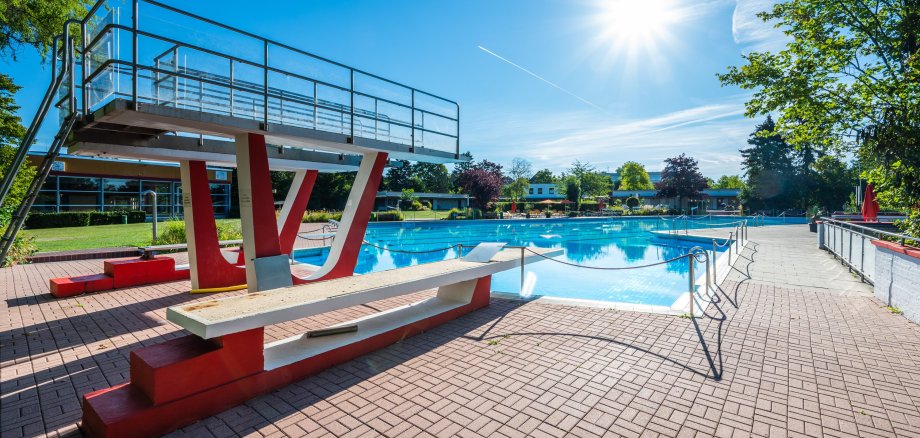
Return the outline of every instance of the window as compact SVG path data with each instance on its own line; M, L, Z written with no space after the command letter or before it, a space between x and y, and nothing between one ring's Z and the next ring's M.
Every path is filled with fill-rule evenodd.
M538 194L543 194L543 188L541 187L542 188L538 188Z
M555 190L554 191L554 187L550 187L548 192L550 194L554 194Z
M529 194L532 194L530 195L534 194L534 189L532 188L529 189Z

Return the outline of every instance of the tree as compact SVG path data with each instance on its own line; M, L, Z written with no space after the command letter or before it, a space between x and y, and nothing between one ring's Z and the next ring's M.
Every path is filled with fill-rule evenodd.
M432 193L446 193L450 191L450 178L445 164L417 162L412 166L411 171L414 177L417 176L420 182L421 187L420 191Z
M512 161L511 167L508 173L512 180L516 181L520 179L525 179L529 180L533 176L532 165L529 161L521 158L514 158Z
M833 211L843 209L843 205L848 201L852 188L857 176L855 171L838 158L831 155L825 155L817 159L813 166L815 178L814 189L811 196L810 205L826 211Z
M662 173L661 181L656 184L657 191L657 196L662 197L677 197L678 201L678 206L682 206L682 200L686 198L692 198L700 195L702 190L707 189L707 183L705 177L700 173L697 160L682 154L677 157L665 159L664 161L666 165Z
M744 189L745 184L741 177L737 175L724 175L719 178L719 180L708 185L714 189Z
M522 199L528 191L530 183L528 179L522 177L515 180L510 183L505 185L503 189L505 196L511 199L516 202Z
M388 190L393 191L401 191L402 189L410 187L410 179L412 175L412 166L408 161L402 160L393 160L387 170L386 174L383 179L382 185Z
M72 18L83 18L87 10L88 1L76 0L11 0L3 2L0 6L0 55L15 58L16 52L23 45L34 47L44 56L48 53L52 45L53 38L62 32L65 21ZM75 33L79 37L79 30Z
M865 167L864 176L874 183L881 199L911 210L916 232L920 232L920 167L920 56L920 3L916 0L870 1L864 0L842 0L831 2L820 0L788 0L759 15L763 20L783 29L791 39L784 49L776 53L752 53L745 55L745 65L733 67L718 77L724 85L733 85L756 91L746 105L748 116L779 113L775 131L797 148L808 145L819 150L832 150L856 153Z
M775 124L771 117L767 116L766 120L757 126L747 141L750 147L740 150L743 160L742 165L745 171L746 185L742 192L741 198L743 203L755 209L786 209L795 204L794 193L794 186L796 179L792 153L794 149L779 135L774 132Z
M548 169L544 169L535 173L530 180L531 183L536 184L553 184L555 181L555 177L552 171Z
M654 187L644 166L637 162L631 161L627 161L621 166L616 171L619 177L620 184L618 190L652 190Z
M468 151L461 154L461 161L454 164L450 176L450 181L451 189L457 192L460 190L459 181L459 175L465 171L471 169L473 165L473 155Z
M502 188L502 176L500 172L490 171L482 167L473 167L461 173L458 177L458 183L462 190L473 198L472 202L475 207L483 210L488 208L489 204L497 200Z
M611 186L610 178L605 174L597 171L592 165L576 160L568 170L562 176L559 183L558 192L566 195L567 199L576 203L576 209L580 210L582 197L606 196L609 194Z

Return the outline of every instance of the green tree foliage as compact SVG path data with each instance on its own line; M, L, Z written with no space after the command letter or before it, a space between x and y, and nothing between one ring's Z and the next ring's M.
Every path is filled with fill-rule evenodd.
M809 205L828 212L843 209L844 204L848 201L857 177L855 170L838 158L831 155L824 155L816 160L813 166L814 184Z
M609 177L605 174L597 171L592 165L576 160L568 170L563 173L558 183L558 192L565 195L568 200L576 203L576 209L581 209L582 198L586 197L605 196L609 195L611 184Z
M550 169L544 169L535 173L531 179L530 178L530 183L537 184L550 184L555 183L556 178L553 173Z
M410 162L403 160L392 160L389 167L387 168L385 176L383 177L382 184L385 189L392 191L399 191L410 186L410 179L412 175L412 167Z
M419 162L412 165L412 171L413 175L418 177L422 185L422 191L432 193L448 193L450 190L450 180L448 171L444 164L430 163L425 163Z
M775 124L769 115L765 121L757 126L748 141L749 147L740 151L744 160L742 164L745 171L746 181L742 188L741 199L743 204L755 210L783 210L795 208L801 210L814 206L815 192L820 181L814 166L825 154L806 144L796 149L775 132ZM854 179L846 185L851 186L855 184Z
M737 175L724 175L719 178L719 180L709 184L712 189L743 189L745 186L745 184L741 177Z
M684 198L685 199L699 196L703 190L707 188L707 182L704 176L700 173L697 160L682 154L677 157L665 159L664 161L666 165L662 173L661 181L657 185L657 195L660 197L677 197L679 206Z
M530 183L527 178L521 177L504 186L503 189L503 194L514 201L519 201L528 193Z
M637 162L631 161L627 161L616 170L619 177L619 185L618 190L651 190L655 187L651 182L649 175L643 165Z
M25 130L21 123L20 118L15 114L19 107L15 104L14 95L20 88L13 83L10 77L4 74L0 74L0 178L4 177L9 168ZM36 172L35 168L25 161L14 181L9 194L0 209L0 231L2 231L9 222L14 211L19 206L26 194L29 185Z
M62 32L65 21L71 18L83 18L87 10L88 1L78 0L4 0L0 5L0 55L15 58L16 50L23 45L34 47L44 56L49 52L54 37Z
M809 145L821 151L829 149L853 152L860 158L867 178L876 185L880 195L920 217L920 125L920 3L916 0L842 0L831 2L820 0L790 0L777 4L759 17L781 28L792 39L780 53L752 53L745 55L745 64L719 76L722 83L756 91L746 105L748 116L778 113L775 132L798 148Z
M308 210L316 210L325 209L340 210L344 209L345 205L354 181L356 177L356 172L344 172L342 173L322 173L318 174L308 205Z

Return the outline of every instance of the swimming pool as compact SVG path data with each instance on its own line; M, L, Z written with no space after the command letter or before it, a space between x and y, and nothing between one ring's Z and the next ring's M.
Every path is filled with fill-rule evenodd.
M711 245L659 236L652 231L665 231L674 226L673 222L655 217L627 217L623 218L600 218L402 222L369 224L365 239L370 245L364 244L355 274L380 271L457 257L456 245L473 246L482 242L505 242L509 244L564 249L566 253L555 260L581 265L601 267L619 267L645 265L681 256L695 246L711 249ZM532 295L539 296L658 306L669 306L688 289L689 268L686 258L671 263L633 270L613 271L586 269L545 260L526 266L526 282L532 285ZM521 288L521 272L513 269L493 276L492 292L518 293ZM693 219L680 224L678 228L734 227L730 224L740 219L736 216ZM328 248L295 251L296 261L320 266L328 255ZM780 224L782 219L766 218L766 224ZM801 218L794 221L790 217L784 223L805 223ZM404 253L396 251L431 251L424 253Z

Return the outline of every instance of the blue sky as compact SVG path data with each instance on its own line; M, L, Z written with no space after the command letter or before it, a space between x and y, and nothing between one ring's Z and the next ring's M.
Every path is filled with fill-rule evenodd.
M704 173L709 176L740 173L740 149L757 121L743 118L744 90L721 87L714 74L741 62L741 54L749 50L777 48L783 37L757 20L753 13L769 6L769 0L633 0L625 2L592 0L558 1L276 1L266 8L253 8L253 3L235 0L187 2L165 1L190 11L332 59L458 101L461 107L461 148L477 157L508 164L514 156L531 160L535 167L561 171L575 160L592 163L601 170L613 170L627 160L640 161L650 170L660 170L663 159L684 152L697 158ZM15 63L5 59L0 64L24 88L18 96L24 120L29 121L49 79L48 64L42 65L36 53L22 49ZM40 141L47 142L51 133L45 130ZM652 6L635 9L640 2Z

